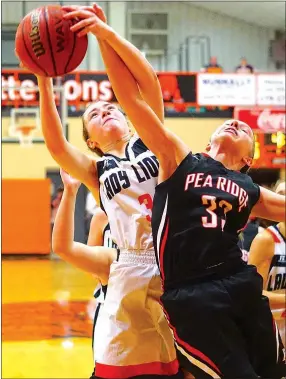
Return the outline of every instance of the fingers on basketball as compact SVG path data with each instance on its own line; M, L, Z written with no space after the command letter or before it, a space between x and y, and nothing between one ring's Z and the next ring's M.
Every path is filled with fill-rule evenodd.
M93 5L94 11L95 9L96 15L100 18L101 22L102 20L105 24L107 21L105 14L103 10L100 6L95 3Z

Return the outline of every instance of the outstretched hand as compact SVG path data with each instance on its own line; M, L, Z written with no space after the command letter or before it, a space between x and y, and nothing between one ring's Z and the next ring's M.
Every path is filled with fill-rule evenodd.
M78 37L84 36L90 32L100 39L105 39L109 36L113 29L106 24L106 18L103 11L96 4L92 7L84 7L76 6L64 7L62 8L68 12L64 16L65 19L78 19L80 20L69 29L73 32L77 32Z
M107 21L107 19L102 7L101 7L95 3L91 6L80 6L76 5L66 6L62 6L62 9L67 12L71 12L75 11L84 10L92 12L103 22L106 23Z
M78 180L69 175L68 173L61 168L60 170L60 174L64 185L64 188L70 190L74 193L77 193L78 190L81 184L82 183Z

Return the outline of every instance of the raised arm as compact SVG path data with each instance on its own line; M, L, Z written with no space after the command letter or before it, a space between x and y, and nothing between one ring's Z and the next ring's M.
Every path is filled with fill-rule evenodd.
M118 55L112 55L113 59L111 63L109 60L110 56L108 55L105 56L105 65L113 64L116 65L122 59L138 85L142 97L155 113L162 122L164 119L164 105L161 88L160 84L155 71L148 61L136 47L123 38L118 35L116 36L120 39L118 46L121 51L117 51ZM100 20L106 23L106 17L101 7L96 4L92 6L81 7L77 6L66 6L62 8L68 12L84 10L86 11L93 12L100 18ZM106 40L101 40L99 44L102 53L103 53L102 49L103 45L105 50L114 48ZM121 78L121 81L125 83L129 78L129 76ZM66 15L67 18L73 18L74 14L70 12L70 15ZM77 31L78 27L71 29Z
M260 187L260 197L258 201L255 205L252 210L252 216L266 219L271 220L278 222L285 222L285 196L277 194L267 189Z
M180 140L176 135L164 128L162 123L153 111L143 99L141 95L136 81L121 58L119 60L117 51L122 41L118 36L114 30L104 23L96 16L92 14L87 15L81 11L76 11L71 13L75 17L83 18L85 19L75 25L79 28L86 28L85 31L89 31L96 35L100 41L106 40L113 49L106 48L106 45L101 43L101 49L103 58L106 64L106 69L114 91L119 102L124 109L136 130L143 141L148 147L156 155L160 162L161 173L163 171L161 178L163 180L170 176L179 164L189 152L189 147ZM122 78L128 78L128 80L122 80Z
M248 263L256 266L259 273L263 279L263 285L264 289L263 294L269 298L270 304L272 309L278 309L285 306L285 294L278 294L274 292L267 291L267 280L271 262L274 254L274 242L272 236L266 230L261 233L257 234L252 243L250 249Z
M117 250L100 246L89 246L74 241L74 212L77 193L80 183L72 178L66 173L61 170L61 174L64 184L64 193L57 213L52 236L52 245L53 251L64 259L64 260L85 271L93 274L98 277L102 284L106 284L108 280L110 266L113 260L116 259L116 251ZM100 234L102 235L106 222L102 217L99 217L93 221L97 228L98 239L93 241L96 243L102 244L102 237L100 241Z
M93 195L97 197L98 182L96 165L95 161L82 152L67 141L64 135L60 118L58 114L54 99L52 79L44 77L37 77L40 94L40 114L42 130L46 145L49 151L56 162L73 176L82 182L92 191Z

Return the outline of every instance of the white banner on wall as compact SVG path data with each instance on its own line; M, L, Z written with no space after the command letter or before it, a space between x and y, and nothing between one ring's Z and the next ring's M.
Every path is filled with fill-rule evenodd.
M233 74L210 74L205 73L203 74L198 74L198 104L208 106L230 106L255 105L255 75Z
M277 106L285 106L285 74L261 74L257 76L257 104L266 106L270 105Z

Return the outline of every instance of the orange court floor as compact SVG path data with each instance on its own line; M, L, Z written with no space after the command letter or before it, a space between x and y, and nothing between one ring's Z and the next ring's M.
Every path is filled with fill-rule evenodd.
M2 255L2 378L89 378L93 369L93 363L91 343L92 327L92 321L95 304L93 297L93 291L97 284L96 279L91 275L85 273L58 259L24 257L7 257Z

